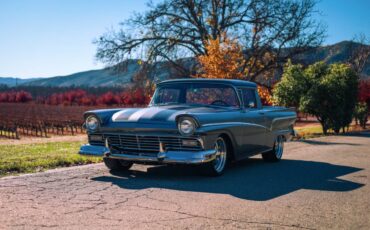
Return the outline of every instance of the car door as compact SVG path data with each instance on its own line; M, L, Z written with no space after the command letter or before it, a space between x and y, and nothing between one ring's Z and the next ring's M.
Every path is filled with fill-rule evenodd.
M257 91L253 88L241 88L239 92L240 92L243 102L244 107L242 115L242 122L245 124L243 130L244 140L243 142L245 147L246 155L247 156L253 155L260 152L264 151L266 148L266 136L267 132L266 127L266 117L263 109L260 103L257 99Z

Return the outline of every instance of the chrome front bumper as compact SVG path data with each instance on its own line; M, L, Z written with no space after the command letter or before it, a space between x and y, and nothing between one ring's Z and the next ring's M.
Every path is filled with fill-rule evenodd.
M96 146L87 144L80 147L79 154L84 155L96 156L113 158L118 159L130 161L143 162L169 163L190 164L199 164L209 162L216 158L216 150L212 149L213 150L193 151L168 151L160 152L155 156L149 156L137 154L112 153L109 148L102 146Z

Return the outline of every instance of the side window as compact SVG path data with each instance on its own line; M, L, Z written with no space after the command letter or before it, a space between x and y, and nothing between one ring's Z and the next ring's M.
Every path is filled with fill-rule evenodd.
M256 99L255 90L253 89L241 89L242 93L243 100L245 108L257 108L257 103Z
M159 90L157 99L156 103L161 104L175 103L179 102L180 93L180 89L172 88L164 88Z

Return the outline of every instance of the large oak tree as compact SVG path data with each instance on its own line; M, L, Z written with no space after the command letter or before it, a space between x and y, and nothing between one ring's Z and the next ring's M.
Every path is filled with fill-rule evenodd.
M289 58L321 44L325 35L325 30L319 21L314 20L314 16L317 12L315 8L316 4L315 0L189 0L165 0L157 4L149 3L147 12L134 14L132 17L120 24L120 28L106 33L96 40L97 48L97 58L106 63L115 65L121 63L130 58L139 58L149 63L154 63L160 61L165 61L169 63L184 75L190 75L188 66L184 65L183 57L192 57L207 54L206 46L209 40L214 40L225 33L241 42L246 60L243 71L246 75L247 80L257 81L259 76L269 73L284 63Z

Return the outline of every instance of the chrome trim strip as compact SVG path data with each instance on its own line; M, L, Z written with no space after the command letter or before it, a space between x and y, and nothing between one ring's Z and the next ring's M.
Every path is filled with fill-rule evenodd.
M103 146L95 146L87 144L80 147L79 154L83 155L98 156L102 156L106 153L110 151L109 149Z
M205 127L217 125L244 125L260 127L266 129L270 130L270 129L262 125L257 124L253 123L243 122L221 122L219 123L210 123L202 125L201 127Z
M292 119L296 119L296 116L290 116L288 117L276 118L272 120L271 125L271 127L269 128L265 126L253 123L243 122L226 122L214 123L210 123L202 125L201 126L201 127L205 127L217 125L246 125L259 127L264 128L270 131L272 131L273 123L276 121L281 120Z
M296 119L296 116L288 116L290 117L286 117L274 118L272 121L273 124L275 121L281 120L292 119Z
M171 151L159 152L156 157L154 156L145 156L136 154L134 155L129 154L115 153L111 153L109 149L103 146L93 146L88 144L84 145L80 148L79 154L84 155L88 155L106 157L131 161L149 162L166 163L193 164L197 164L209 162L216 158L216 151L215 149L200 151Z
M171 151L158 153L157 157L147 156L134 155L124 154L109 154L108 157L111 158L125 160L130 161L151 162L168 163L191 164L197 164L209 162L216 158L216 150L206 150L208 151L191 152Z
M291 133L291 130L287 129L285 130L276 130L276 133Z
M145 133L127 132L123 132L125 133L119 132L99 132L97 133L92 134L95 135L116 135L129 136L136 137L134 136L145 137L152 137L171 138L199 138L199 136L188 136L176 135L169 133L160 133L162 134L154 133Z

